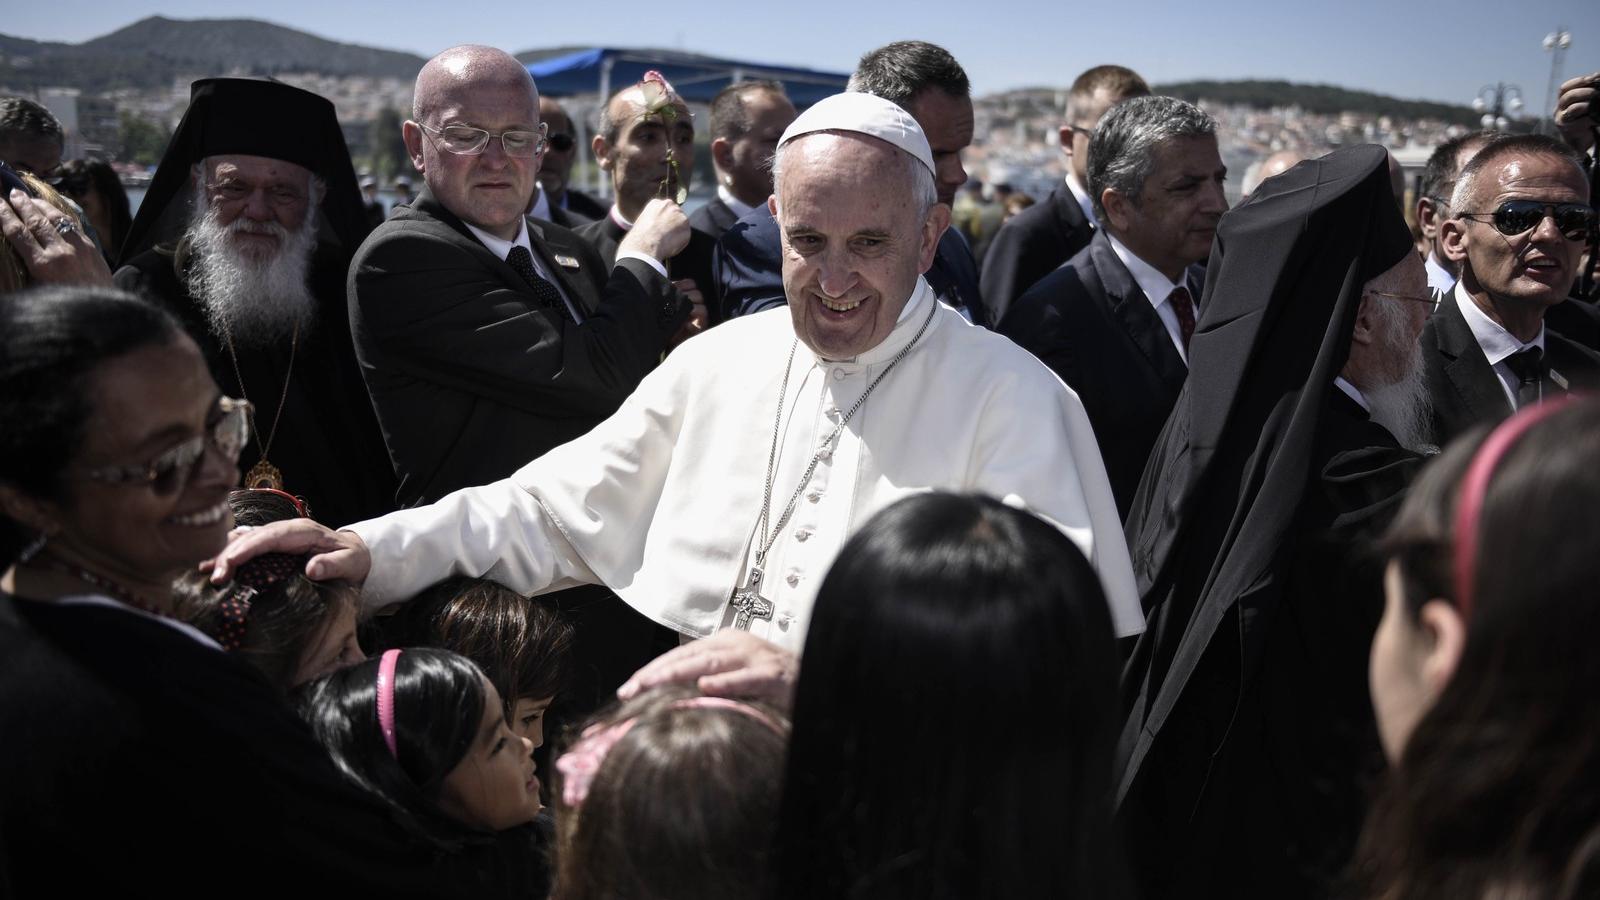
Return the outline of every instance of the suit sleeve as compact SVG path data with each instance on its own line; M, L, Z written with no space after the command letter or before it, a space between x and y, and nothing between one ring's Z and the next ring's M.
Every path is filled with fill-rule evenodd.
M736 223L717 240L712 265L713 279L721 310L720 320L751 314L786 304L776 226L765 228L752 227L747 219Z
M1026 263L1027 250L1024 230L1011 221L1002 226L991 241L980 268L980 290L994 323L998 327L1015 302L1031 285L1031 281L1024 281L1027 275L1023 270Z
M605 415L614 408L658 362L667 338L678 328L688 309L676 301L669 283L644 263L627 259L611 270L597 307L581 325L566 320L559 312L539 307L529 293L513 290L468 249L415 229L398 228L368 240L352 267L348 283L353 333L364 369L387 367L394 373L483 396L508 406L544 415Z

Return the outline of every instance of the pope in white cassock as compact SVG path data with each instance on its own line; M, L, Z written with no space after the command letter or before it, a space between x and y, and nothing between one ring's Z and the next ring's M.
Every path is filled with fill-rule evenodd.
M308 566L310 576L363 579L367 606L395 603L452 574L487 577L526 594L602 582L644 615L694 638L738 627L798 653L822 576L849 535L875 513L907 494L932 489L985 493L1019 504L1054 522L1081 548L1102 578L1118 635L1138 633L1143 623L1121 527L1091 427L1077 396L1032 355L938 302L923 279L951 213L936 200L930 147L917 123L898 106L869 94L850 93L826 98L798 117L782 136L775 160L775 195L769 202L781 228L787 308L735 319L681 345L610 418L587 434L534 460L503 481L450 494L436 503L329 532L302 520L258 529L234 542L218 564L218 578L244 558L271 549L325 552Z

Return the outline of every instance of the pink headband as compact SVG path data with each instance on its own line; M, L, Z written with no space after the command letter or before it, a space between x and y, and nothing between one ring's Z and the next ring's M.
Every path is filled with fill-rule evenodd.
M608 726L597 723L585 729L580 740L567 752L557 759L556 767L563 777L563 801L570 808L576 808L583 802L589 792L593 779L610 751L637 723L636 716ZM738 712L758 721L770 729L781 738L785 736L783 727L766 713L748 704L726 698L702 696L680 700L667 705L666 709L689 709L693 708L724 709Z
M393 758L398 762L394 709L394 685L397 660L402 651L398 648L385 651L382 655L376 681L376 708L380 729L386 745Z
M1473 604L1473 578L1479 546L1479 522L1489 482L1500 461L1513 444L1534 425L1568 405L1572 400L1571 396L1540 403L1514 415L1495 428L1474 456L1463 479L1455 514L1454 529L1455 539L1454 572L1455 600L1463 619L1470 621Z

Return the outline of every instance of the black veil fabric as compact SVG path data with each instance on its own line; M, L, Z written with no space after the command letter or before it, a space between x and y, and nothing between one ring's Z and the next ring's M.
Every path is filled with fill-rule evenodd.
M1272 180L1221 219L1208 267L1199 320L1191 344L1189 377L1145 469L1126 527L1132 562L1148 621L1124 673L1124 695L1130 711L1120 746L1123 771L1116 799L1120 804L1147 774L1145 762L1168 726L1181 717L1187 755L1202 747L1191 782L1193 797L1164 797L1160 802L1174 809L1193 809L1210 776L1209 761L1227 734L1264 637L1251 631L1257 611L1269 607L1283 594L1285 551L1314 469L1318 435L1329 407L1333 381L1345 364L1364 283L1400 262L1413 245L1392 193L1384 148L1365 144L1306 161ZM1220 678L1207 670L1205 697L1188 704L1184 696L1214 639L1238 643L1237 657ZM1164 792L1174 788L1171 772L1162 774Z
M352 163L332 102L317 94L267 78L216 77L198 80L192 84L190 103L168 145L122 247L118 265L123 265L144 251L177 238L189 226L189 207L188 200L191 166L212 155L237 154L260 156L292 162L319 175L327 188L320 208L321 242L337 244L347 256L353 253L370 230Z

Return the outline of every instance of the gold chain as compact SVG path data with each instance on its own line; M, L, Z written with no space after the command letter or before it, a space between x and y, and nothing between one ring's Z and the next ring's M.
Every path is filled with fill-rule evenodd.
M263 462L267 460L285 405L293 368L297 346L300 324L296 321L291 342L291 350L282 394L273 421L271 431L267 433L261 447L260 457ZM224 324L223 335L240 388L241 398L248 402L249 400L240 369L235 349L231 339L231 330ZM256 424L253 412L250 412L250 430L260 439L261 432Z

